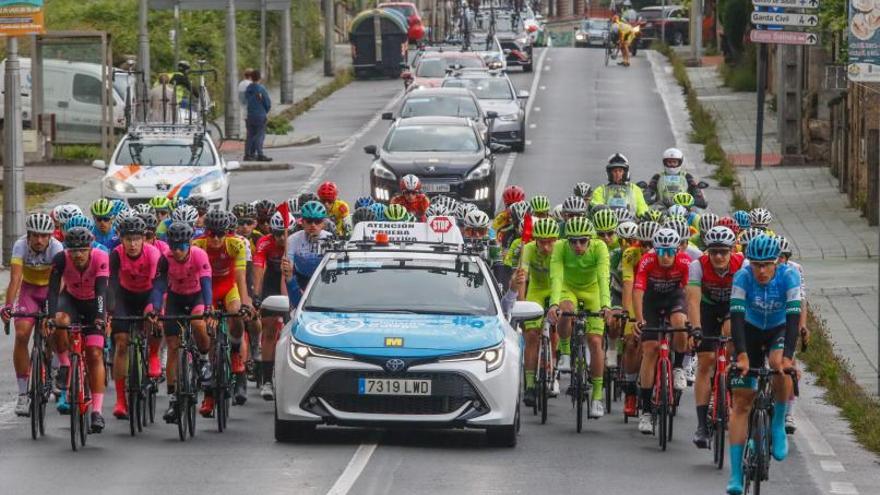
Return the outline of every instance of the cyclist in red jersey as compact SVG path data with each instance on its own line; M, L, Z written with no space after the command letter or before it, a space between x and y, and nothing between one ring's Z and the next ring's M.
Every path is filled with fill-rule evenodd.
M633 303L636 322L634 333L641 338L642 358L640 373L640 403L642 412L638 430L644 434L651 434L653 430L651 415L651 408L655 369L658 356L658 337L656 333L641 335L640 329L645 326L655 327L659 326L661 313L668 315L670 327L681 328L686 324L686 309L684 297L684 289L688 280L690 258L685 253L679 252L680 235L672 229L662 228L653 235L653 250L645 254L640 261L635 278L633 294ZM675 353L673 364L674 385L677 391L686 388L686 380L682 366L684 356L688 348L687 334L675 333L673 340L673 349Z
M392 204L399 204L405 207L407 211L416 217L419 221L424 222L426 219L426 212L430 204L429 198L421 192L421 182L419 178L412 174L408 174L401 178L399 185L401 193L393 197L390 202Z
M281 264L286 255L286 249L287 229L281 214L277 211L271 218L269 223L271 233L260 238L257 245L253 260L255 301L260 301L266 297L274 295L287 295L286 286L283 281L281 269ZM271 389L272 375L275 357L276 325L278 315L262 315L261 326L263 330L261 340L261 361L258 367L258 381L261 385L261 396L266 400L271 400L274 396Z

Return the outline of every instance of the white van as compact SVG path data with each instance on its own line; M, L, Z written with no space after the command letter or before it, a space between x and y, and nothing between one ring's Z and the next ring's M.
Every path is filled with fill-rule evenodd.
M73 62L56 59L43 59L44 113L54 113L56 121L56 143L64 144L85 143L100 143L101 109L101 89L102 65L97 63ZM123 129L125 125L124 114L124 102L128 75L118 75L113 82L112 100L113 110L113 126L118 129ZM31 60L27 58L20 58L21 68L22 117L24 122L31 122ZM0 92L6 91L4 78L0 76ZM0 64L0 74L5 74L5 58ZM0 117L3 110L3 98L0 98Z

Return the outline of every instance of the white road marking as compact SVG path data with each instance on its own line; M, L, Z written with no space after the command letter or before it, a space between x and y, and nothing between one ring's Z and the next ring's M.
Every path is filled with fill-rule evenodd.
M546 90L546 86L543 85L539 87L539 89L544 90Z
M545 67L542 69L545 71L550 71L551 67L549 65Z
M794 413L798 426L798 433L804 437L814 454L818 456L836 457L836 454L831 446L824 437L807 416L800 414L796 408Z
M531 140L526 140L526 144L527 146L531 146L532 142Z
M830 484L830 491L829 493L837 495L857 495L860 493L853 484L849 482L839 482L831 481Z
M347 495L366 466L370 458L378 447L378 443L365 443L360 445L353 455L345 469L328 492L327 495Z
M534 124L529 124L529 128L532 129L533 129L537 127L537 125L533 123Z
M841 462L832 460L821 460L820 463L821 468L826 472L836 473L840 473L845 472L845 468Z
M536 112L540 112L541 110L541 108L539 107L534 107L534 111Z

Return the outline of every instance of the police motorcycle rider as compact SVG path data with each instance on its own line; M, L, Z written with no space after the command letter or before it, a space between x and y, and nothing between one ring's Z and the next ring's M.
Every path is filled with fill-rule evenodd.
M591 206L606 205L614 209L627 209L636 216L640 216L649 209L644 197L642 190L638 185L630 182L630 175L628 159L619 152L609 157L606 167L608 182L595 188L591 197Z
M707 186L706 182L699 181L691 174L685 171L683 167L684 161L684 155L678 148L670 148L665 150L662 156L663 172L654 175L646 186L640 183L644 190L647 203L652 204L659 203L666 207L674 205L673 197L679 192L689 192L694 198L694 207L702 209L707 208L707 202L701 190Z

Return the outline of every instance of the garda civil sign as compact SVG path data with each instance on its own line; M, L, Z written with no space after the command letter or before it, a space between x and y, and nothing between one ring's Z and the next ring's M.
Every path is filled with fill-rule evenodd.
M20 36L36 34L41 34L45 32L43 14L44 0L0 0L0 36Z
M782 44L791 45L814 45L818 43L819 37L815 33L795 31L784 31L754 30L750 30L750 40L754 43Z
M818 16L811 14L790 13L782 12L751 12L751 20L753 24L760 25L794 26L801 27L815 27L818 23Z

